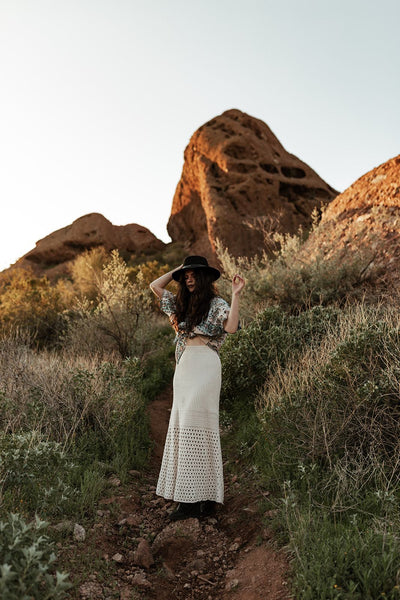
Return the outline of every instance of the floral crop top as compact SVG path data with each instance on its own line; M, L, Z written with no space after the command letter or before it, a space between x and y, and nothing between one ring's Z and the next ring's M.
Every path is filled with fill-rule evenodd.
M220 297L215 297L211 300L209 312L206 317L189 333L185 331L185 322L179 323L176 338L175 337L176 347L175 355L177 364L178 363L185 349L188 338L193 338L199 335L203 335L209 338L207 345L212 349L218 352L228 333L224 331L223 325L229 314L230 308L229 304ZM160 302L160 309L170 317L171 324L173 321L176 310L176 302L175 295L168 290L164 290Z

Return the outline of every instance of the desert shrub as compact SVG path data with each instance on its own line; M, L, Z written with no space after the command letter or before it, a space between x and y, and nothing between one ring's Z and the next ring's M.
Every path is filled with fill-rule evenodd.
M141 391L142 368L138 359L131 358L121 362L103 362L91 370L79 367L70 373L69 386L73 401L72 405L79 416L75 419L76 412L67 414L66 419L70 423L69 438L78 454L87 456L88 460L98 459L108 461L122 474L129 468L141 468L148 458L150 444L148 436L148 428L147 417Z
M151 282L172 269L168 264L162 264L155 260L149 261L130 267L130 276L131 280L141 285L145 288L148 288Z
M70 269L74 287L79 295L93 301L97 299L98 293L101 285L104 267L110 259L110 255L104 248L100 246L84 252L77 257L73 262Z
M93 353L108 354L117 351L122 358L138 354L138 349L146 337L142 334L146 329L151 318L151 291L139 283L130 281L130 269L115 249L97 279L97 294L96 301L91 301L87 298L83 298L69 315L69 322L64 335L63 346L69 348L71 352L85 351Z
M103 282L104 276L108 272L105 268L110 261L114 260L114 269L116 263L115 259L116 253L107 252L104 247L97 247L82 253L75 259L70 269L74 287L81 298L84 297L96 304L102 295ZM121 264L126 264L126 273L130 282L146 290L151 282L171 269L168 264L162 263L156 260L146 260L133 264L129 261L124 261L118 253Z
M132 468L141 465L148 450L149 444L144 413L144 402L141 389L143 374L141 361L135 358L104 361L96 358L66 357L54 352L37 352L15 340L10 339L0 342L0 394L3 400L0 406L0 429L8 433L27 433L34 430L48 439L60 443L65 447L78 446L92 457L100 457L110 460L118 454L128 453Z
M250 325L227 339L221 350L222 369L223 369L221 400L225 408L241 403L245 406L253 406L257 391L263 385L265 381L278 367L282 366L299 355L310 344L318 344L327 332L337 320L340 310L333 307L315 307L298 315L291 315L279 307L269 307L259 313Z
M74 294L68 283L60 281L53 286L46 277L36 277L28 271L21 269L16 269L0 274L0 333L3 337L17 331L22 332L30 339L31 343L42 347L55 344L64 326L63 313L72 303Z
M140 264L130 268L130 277L138 286L147 291L151 282L158 278L162 275L170 271L171 267L167 264L160 263L157 261L148 261L148 262ZM151 293L151 305L152 309L156 314L160 314L159 303L159 298L155 295ZM177 290L177 285L175 282L171 282L170 287L172 291Z
M160 264L168 264L173 266L177 266L183 262L184 258L187 254L187 250L184 248L185 244L181 242L170 242L157 251L148 253L139 253L131 254L127 260L128 265L134 267L147 262L157 261Z
M300 359L278 370L266 383L260 398L260 413L269 442L274 449L273 460L278 465L285 465L286 476L290 477L300 462L312 462L320 464L332 474L337 469L342 472L340 480L344 483L343 469L339 469L339 465L361 471L371 487L374 477L382 476L381 469L390 477L393 486L398 480L397 474L400 431L399 418L400 334L395 311L356 307L343 313L337 327L327 332L325 339L315 348L308 349ZM338 478L329 476L333 495L337 495L337 489L333 483ZM373 473L366 467L374 463ZM323 493L326 499L327 488L324 483Z
M326 305L361 299L365 292L365 282L374 278L375 272L372 266L373 253L370 247L360 247L357 253L345 258L338 251L326 259L322 251L314 253L312 258L302 251L304 240L301 232L296 235L275 235L278 248L268 253L264 251L258 256L251 258L243 257L233 258L219 241L216 248L224 273L220 286L223 293L229 294L230 280L237 271L246 278L246 286L243 293L242 314L244 322L251 321L260 308L270 305L278 305L291 312L308 309L317 305Z
M318 598L399 598L398 565L398 544L400 493L399 451L400 447L400 410L399 406L400 338L397 309L386 306L370 307L359 305L345 308L317 344L311 340L301 353L270 373L260 394L257 413L261 429L256 440L264 452L251 455L270 490L284 489L279 522L284 529L294 560L293 586L297 598L307 600Z
M0 595L3 600L21 600L25 599L46 600L60 600L66 596L66 590L72 586L68 581L68 574L56 571L53 575L53 570L56 559L52 543L44 533L47 524L38 518L33 522L27 523L17 514L9 514L7 519L0 522Z
M62 514L67 505L71 503L76 495L76 490L69 484L77 467L69 454L62 449L61 444L44 439L34 431L26 434L16 434L0 433L0 482L2 510L7 509L13 510L18 507L19 511L29 514L36 512L43 514Z
M133 358L122 361L103 361L79 357L67 359L53 352L37 352L12 340L0 342L0 480L3 510L22 511L29 515L36 511L47 516L58 514L84 514L94 509L95 500L102 493L105 473L115 472L124 480L129 469L142 469L147 463L151 447L146 403L148 398L143 379L144 371L140 361ZM150 380L153 376L152 369L148 368Z

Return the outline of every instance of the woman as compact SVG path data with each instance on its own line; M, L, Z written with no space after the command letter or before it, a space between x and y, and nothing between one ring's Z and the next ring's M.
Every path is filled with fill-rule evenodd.
M218 352L227 334L237 332L239 321L239 297L245 282L239 275L235 275L232 282L232 301L231 306L216 294L214 283L220 276L220 271L208 265L206 258L199 256L188 256L182 265L150 283L151 290L160 298L160 309L167 314L176 333L176 366L173 385L173 403L156 494L179 502L178 507L170 516L171 521L212 514L216 503L222 503L224 491L222 462L219 432L219 399L221 384L221 366ZM164 289L173 279L179 283L179 290L176 296Z

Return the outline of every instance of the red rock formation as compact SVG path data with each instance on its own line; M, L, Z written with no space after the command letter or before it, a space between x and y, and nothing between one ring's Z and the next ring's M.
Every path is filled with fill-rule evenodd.
M381 283L400 288L400 154L368 172L332 201L325 212L318 227L310 236L304 249L306 256L321 250L327 259L336 253L340 252L344 259L348 256L357 254L361 250L370 249L374 257L373 264L383 271Z
M260 217L276 216L276 230L293 233L301 226L309 227L312 209L333 199L338 193L328 185L305 163L286 151L265 123L237 110L229 110L205 124L194 133L185 151L183 171L175 193L167 229L173 241L186 241L188 252L213 257L217 237L235 255L253 255L261 249L263 235L245 225L245 221Z
M84 251L101 245L107 250L117 249L123 252L134 253L145 253L159 251L166 245L158 239L146 228L136 224L130 224L123 226L115 226L103 216L97 213L91 213L76 220L70 225L54 232L37 242L36 247L17 261L13 267L19 267L30 268L35 274L40 275L46 274L50 278L67 274L69 265L78 255Z

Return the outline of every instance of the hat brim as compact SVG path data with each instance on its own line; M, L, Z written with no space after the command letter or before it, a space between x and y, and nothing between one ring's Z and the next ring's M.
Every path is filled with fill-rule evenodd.
M175 281L179 281L181 276L184 271L189 270L201 269L206 270L212 274L214 278L214 281L218 279L219 278L221 274L219 270L213 267L202 265L204 264L190 264L192 265L187 265L183 267L177 271L172 272L172 277Z

